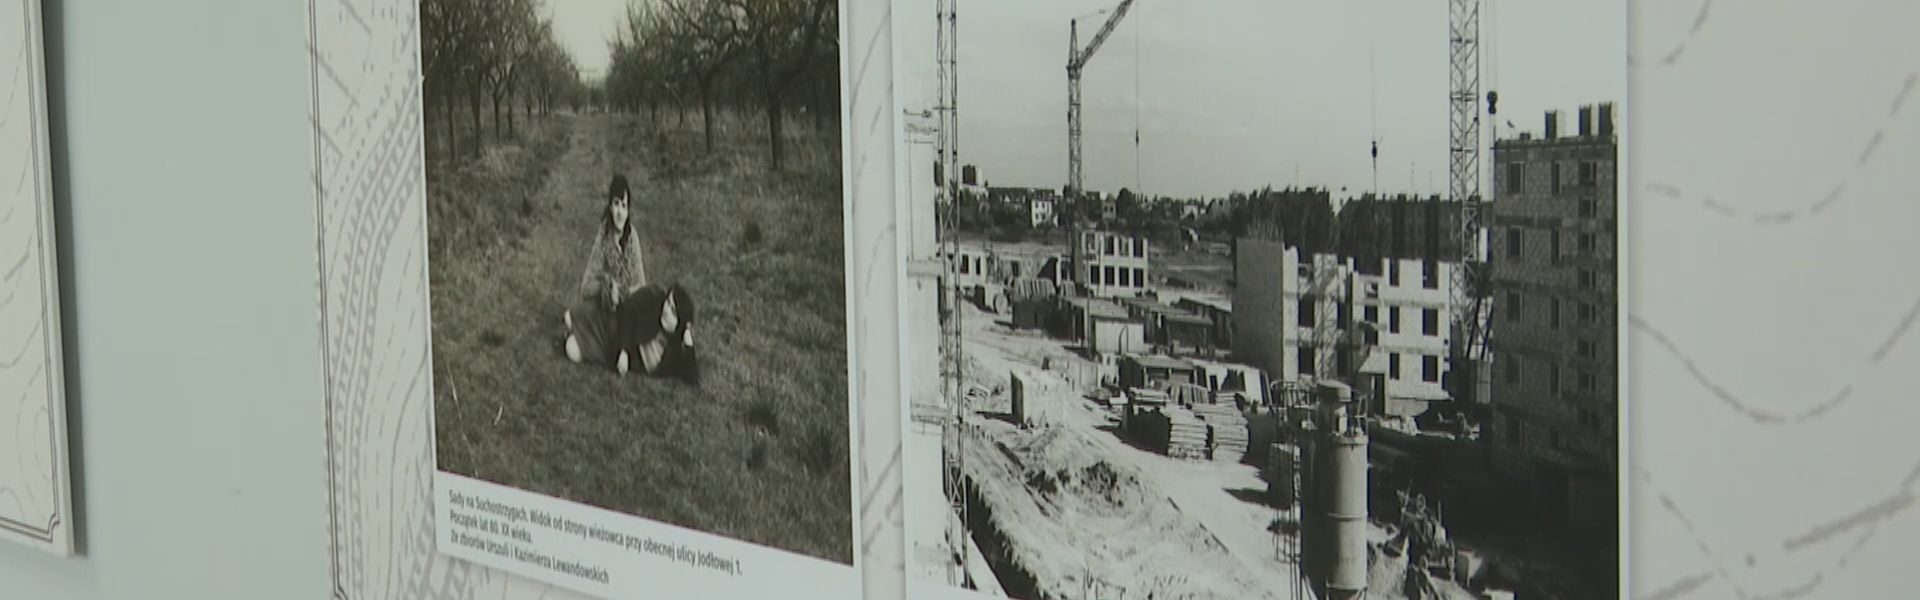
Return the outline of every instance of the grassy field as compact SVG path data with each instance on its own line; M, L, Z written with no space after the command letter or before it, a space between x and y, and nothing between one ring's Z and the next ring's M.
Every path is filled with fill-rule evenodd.
M848 388L841 176L837 134L792 138L785 173L769 174L763 130L744 120L722 127L714 151L705 151L697 121L653 127L637 116L553 116L524 123L518 143L493 145L480 158L429 168L429 213L437 452L443 470L837 562L852 563ZM651 280L684 284L698 301L702 384L616 374L609 367L570 364L561 352L562 314L580 279L609 178L618 171L632 180L636 221Z

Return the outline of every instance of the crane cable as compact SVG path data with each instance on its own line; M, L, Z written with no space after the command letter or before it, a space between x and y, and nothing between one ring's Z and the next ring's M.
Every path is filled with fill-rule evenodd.
M1484 11L1482 15L1487 25L1483 30L1484 34L1476 31L1478 50L1485 59L1484 78L1482 85L1484 97L1487 93L1497 93L1499 78L1499 60L1497 26L1497 11L1494 6L1494 0L1486 0L1483 4ZM1493 132L1492 138L1498 140L1501 120L1496 117L1488 120Z
M1497 90L1499 77L1498 27L1497 10L1494 5L1494 0L1486 0L1486 6L1488 22L1488 34L1481 37L1487 43L1487 51L1485 55L1489 58L1488 79L1488 88Z
M1140 22L1145 18L1137 15L1133 22L1135 29L1135 55L1134 64L1135 68L1134 95L1135 112L1134 119L1135 130L1136 180L1135 184L1136 196L1144 191L1141 163L1141 136L1140 113L1143 100L1141 95L1140 74L1140 50L1143 43L1140 32Z

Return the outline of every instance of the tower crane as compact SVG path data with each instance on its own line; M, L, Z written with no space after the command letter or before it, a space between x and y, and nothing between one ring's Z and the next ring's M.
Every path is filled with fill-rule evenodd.
M1450 306L1453 318L1455 346L1452 350L1457 363L1469 367L1463 372L1455 371L1452 383L1454 397L1473 396L1476 402L1486 401L1477 397L1478 384L1488 357L1488 322L1491 312L1484 287L1486 263L1479 244L1485 227L1481 189L1481 148L1483 143L1479 108L1482 90L1480 21L1483 0L1449 0L1450 84L1450 200L1458 203L1460 211L1456 236L1460 249L1457 266L1452 275ZM1487 115L1497 113L1497 93L1489 89L1485 95Z
M1070 21L1070 36L1069 59L1066 66L1069 88L1068 134L1069 166L1067 197L1071 200L1084 190L1083 181L1081 143L1082 118L1081 113L1081 80L1084 67L1127 14L1134 0L1124 0L1115 7L1107 20L1084 49L1079 46L1076 21Z

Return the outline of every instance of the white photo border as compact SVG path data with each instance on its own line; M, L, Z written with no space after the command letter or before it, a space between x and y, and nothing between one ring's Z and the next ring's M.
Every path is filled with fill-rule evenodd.
M1630 324L1628 300L1631 296L1631 259L1629 205L1635 198L1630 156L1633 100L1630 57L1623 54L1614 77L1620 96L1613 101L1615 137L1615 249L1614 320L1616 340L1616 416L1615 438L1618 521L1616 525L1618 597L1623 600L1630 598L1633 478L1629 473L1631 461L1631 401ZM911 213L902 207L912 200L912 180L899 170L912 156L902 90L896 74L892 100L895 106L890 142L896 155L894 190L897 216ZM902 570L908 597L942 600L970 600L992 596L917 577L910 559ZM903 374L899 387L901 414L897 416L902 454L911 442L914 426L910 408L911 378ZM906 244L907 235L901 233L895 267L901 282L897 300L903 303L909 300L910 252ZM910 555L917 533L911 508L903 508L901 522L905 552ZM1631 50L1631 13L1623 7L1617 29L1629 39L1623 46ZM898 335L903 358L917 345L903 326ZM903 232L913 225L900 217L893 226ZM933 40L903 39L894 42L934 44ZM890 3L931 2L935 0L881 0ZM1491 146L1482 157L1483 165L1491 165ZM902 482L915 481L915 477L901 474ZM897 46L886 50L898 56ZM903 359L903 367L913 361Z
M430 328L426 302L424 149L417 2L374 7L348 0L307 0L311 69L319 313L326 389L325 425L331 594L335 598L568 598L579 593L440 554L433 505L436 474L431 423ZM890 214L872 215L875 210L891 210L886 152L873 152L870 145L886 141L885 132L860 130L865 140L855 139L853 117L884 99L891 77L855 77L848 60L885 43L887 27L874 27L874 35L850 36L856 4L885 5L871 0L840 0L841 144L848 328L850 500L854 554L844 582L809 582L801 587L823 598L844 598L860 589L870 551L889 540L871 525L888 506L862 503L866 491L890 481L881 451L866 450L861 397L889 395L891 369L861 362L889 354L862 314L884 313L893 303L890 270L866 263L861 249L891 245Z

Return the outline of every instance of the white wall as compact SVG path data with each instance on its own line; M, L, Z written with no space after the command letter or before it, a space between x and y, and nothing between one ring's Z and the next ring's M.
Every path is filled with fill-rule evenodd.
M1236 283L1232 298L1235 337L1232 343L1234 360L1263 368L1273 380L1291 380L1294 366L1287 358L1290 354L1283 348L1291 338L1286 335L1295 324L1294 305L1287 299L1288 289L1297 286L1297 252L1278 242L1251 238L1235 240L1237 246L1235 275Z
M1103 354L1133 354L1145 352L1148 348L1145 342L1145 328L1143 324L1131 321L1117 321L1101 319L1093 319L1092 324L1094 351Z
M1381 275L1356 275L1355 293L1361 296L1353 311L1355 320L1365 320L1365 306L1372 304L1378 307L1379 344L1371 358L1361 365L1361 372L1390 375L1390 354L1400 354L1400 377L1386 380L1387 394L1397 399L1441 400L1451 397L1443 384L1450 369L1448 339L1452 332L1452 317L1449 308L1453 269L1445 263L1437 264L1436 287L1429 289L1423 286L1423 260L1384 259ZM1422 359L1426 356L1438 357L1438 370L1432 383L1422 380ZM1435 309L1438 326L1437 335L1423 334L1422 321L1424 309ZM1400 329L1396 333L1391 328L1392 311L1400 312ZM1364 296L1369 283L1377 289L1378 297L1370 300ZM1396 284L1393 278L1392 263L1399 263L1400 276Z
M259 598L327 598L326 508L312 158L306 4L298 0L119 0L79 2L44 0L57 209L61 251L77 525L83 556L63 560L12 545L0 545L0 597L37 600Z

